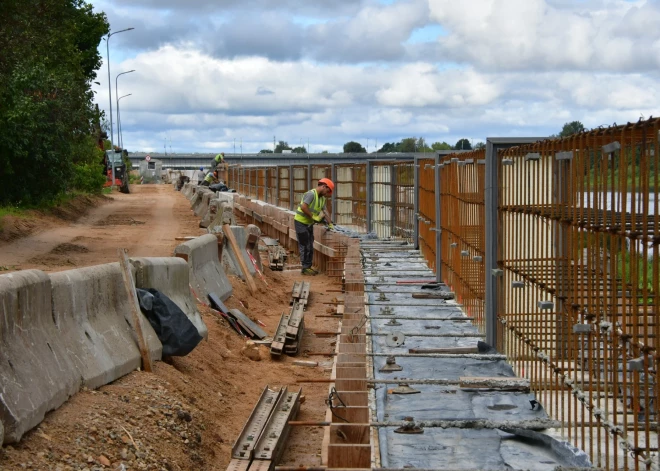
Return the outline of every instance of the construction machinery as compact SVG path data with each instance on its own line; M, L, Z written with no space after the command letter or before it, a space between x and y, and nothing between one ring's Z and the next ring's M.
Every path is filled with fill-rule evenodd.
M121 149L115 148L115 150L106 150L104 162L105 166L105 172L107 180L104 186L106 187L114 185L118 186L120 191L127 194L130 192L129 185L129 177L126 164L124 161L124 155L129 155L126 151ZM114 183L113 180L113 166L114 168Z

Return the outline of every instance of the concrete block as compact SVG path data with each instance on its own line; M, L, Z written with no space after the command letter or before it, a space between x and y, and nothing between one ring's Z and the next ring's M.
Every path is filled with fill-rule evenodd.
M200 192L200 196L198 198L196 202L193 206L193 210L198 217L203 218L209 209L210 201L215 197L215 193L210 190L206 189Z
M137 369L141 364L141 357L135 332L132 326L131 306L126 294L119 262L100 265L50 274L52 289L52 316L60 338L65 339L68 353L84 386L93 389L113 381ZM156 334L145 317L141 324L153 360L160 360L162 353L162 346Z
M3 443L8 444L17 442L29 430L41 422L46 413L58 407L79 389L81 382L80 376L69 358L67 340L61 337L54 323L51 308L51 284L48 275L38 270L26 270L0 276L0 372L0 421L3 425Z
M176 247L174 252L176 256L182 258L188 262L190 281L191 286L195 289L196 294L204 301L208 302L208 294L213 293L220 297L223 301L229 297L233 291L232 286L227 276L220 263L218 255L218 244L216 236L212 234L207 234L188 241Z
M208 338L208 330L197 308L190 291L190 277L188 265L182 258L174 257L151 257L147 258L132 258L131 262L136 270L136 287L143 289L153 288L161 292L171 299L186 315L195 326L203 338Z
M244 258L251 276L256 276L257 273L251 260L246 251L248 248L248 240L251 235L256 236L257 242L250 248L250 252L255 259L260 270L263 270L258 249L258 239L261 234L260 230L257 226L251 225L245 226L230 226L241 252L240 256ZM223 267L226 267L229 273L234 274L244 279L241 271L237 256L232 249L230 244L225 240L222 256Z

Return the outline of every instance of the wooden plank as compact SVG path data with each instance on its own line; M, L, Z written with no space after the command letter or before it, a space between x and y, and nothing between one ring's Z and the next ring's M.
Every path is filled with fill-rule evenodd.
M343 367L338 363L336 371L336 379L366 379L366 368L364 365L362 368L358 367Z
M367 379L335 379L335 387L338 392L345 391L367 391Z
M371 468L371 445L351 444L328 444L328 468Z
M341 417L345 419L350 423L360 423L365 424L369 423L369 407L342 407L340 408L335 408L335 413ZM345 423L343 420L333 417L333 423Z
M345 344L339 343L339 353L362 353L366 352L366 343L361 343Z
M369 444L370 442L369 426L362 424L332 424L330 427L330 444Z
M131 271L130 271L128 258L125 249L119 248L117 251L122 273L123 282L130 305L131 309L131 315L133 322L133 327L135 331L142 360L142 369L147 372L152 372L152 362L146 339L143 332L141 323L143 316L140 309L139 302L137 297L135 285Z
M249 271L241 250L239 248L238 244L229 224L223 224L222 228L226 238L229 242L239 264L241 270L244 276L249 289L252 294L256 295L258 291L256 284Z
M369 399L369 392L341 392L341 398L345 405L347 406L368 407Z
M342 342L346 344L364 344L366 341L366 335L350 334L343 334L341 335L340 336L340 342Z

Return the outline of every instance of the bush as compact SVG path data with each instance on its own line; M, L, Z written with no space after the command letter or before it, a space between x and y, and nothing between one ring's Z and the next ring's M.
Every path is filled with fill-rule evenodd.
M99 164L91 164L85 163L83 164L74 165L73 187L79 191L91 193L100 193L107 178L102 174L103 166Z

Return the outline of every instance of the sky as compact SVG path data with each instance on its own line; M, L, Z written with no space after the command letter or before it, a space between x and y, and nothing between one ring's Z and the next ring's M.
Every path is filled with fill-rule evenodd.
M425 138L428 143L445 141L452 145L464 137L476 144L488 137L545 136L559 133L564 123L579 120L588 128L628 122L660 112L660 0L170 0L92 0L95 11L105 11L113 31L136 28L113 36L110 41L110 64L114 114L116 74L136 70L118 78L119 96L132 94L120 100L123 143L129 151L206 152L250 153L273 148L273 140L308 146L311 152L341 152L344 143L357 140L372 153L383 144L412 136ZM99 107L109 113L106 41L98 47L104 59L94 87Z

